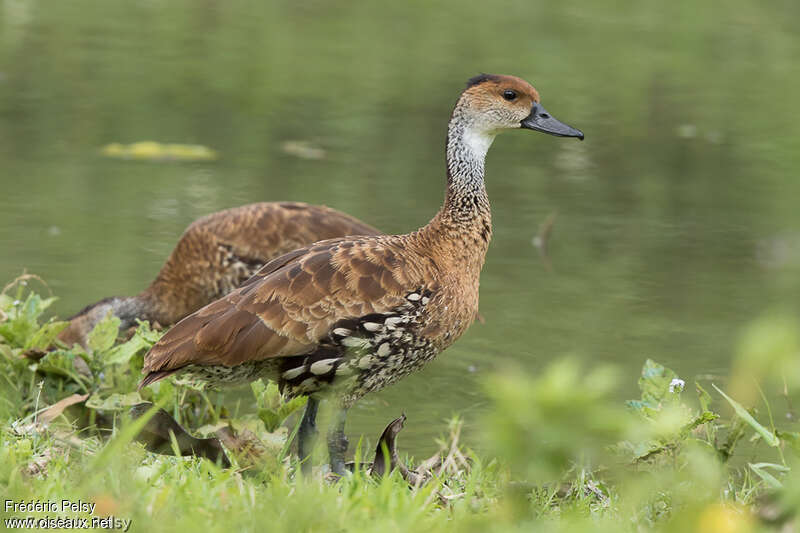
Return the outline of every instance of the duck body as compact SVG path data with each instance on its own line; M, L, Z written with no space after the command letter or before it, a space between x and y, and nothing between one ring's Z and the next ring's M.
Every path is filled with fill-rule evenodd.
M467 328L477 315L479 274L483 253L477 254L479 263L464 269L463 254L447 253L448 248L431 242L445 235L438 230L399 236L372 236L324 241L278 258L237 289L176 325L148 356L147 365L154 370L143 384L162 378L158 371L171 373L183 369L181 379L220 385L266 376L278 382L290 395L323 393L335 389L340 406L347 409L364 394L381 388L416 370L453 343ZM463 242L457 248L474 251L473 242ZM434 259L428 251L433 247L441 251ZM481 243L485 254L488 238Z
M554 119L541 108L537 91L522 79L508 76L483 75L470 80L451 115L447 139L447 189L443 206L427 225L410 234L351 237L327 240L288 253L270 262L236 290L183 319L156 344L145 357L143 387L178 372L214 384L267 375L292 395L302 394L310 397L299 435L300 458L307 457L307 441L313 434L318 398L333 397L340 407L328 439L331 468L338 473L344 472L344 422L346 410L363 395L382 388L415 371L457 340L477 316L480 273L492 234L490 207L484 184L484 159L495 135L504 129L530 128L561 136L583 137L582 133Z
M378 230L344 213L327 207L294 202L262 202L219 211L196 220L186 229L155 279L146 290L133 297L111 297L90 305L69 319L69 326L59 334L59 339L66 344L84 344L88 334L109 312L120 318L122 327L134 326L136 319L152 321L165 326L171 325L207 304L228 293L250 277L269 261L287 252L322 239L352 235L380 234Z

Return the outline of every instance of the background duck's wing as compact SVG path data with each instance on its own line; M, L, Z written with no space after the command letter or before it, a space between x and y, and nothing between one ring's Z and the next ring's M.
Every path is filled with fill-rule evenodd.
M333 239L291 252L270 262L238 289L187 317L170 330L147 354L143 371L148 374L142 385L155 381L189 364L234 366L247 361L257 361L275 357L299 355L312 351L329 332L333 324L339 320L384 312L395 308L404 302L404 294L414 286L405 267L398 250L384 238L365 238L355 240Z
M173 324L190 313L235 289L268 261L287 253L325 239L355 235L380 235L378 230L346 214L327 207L291 202L265 202L246 205L210 214L195 221L187 228L151 285L143 294L153 302L154 312L152 317L165 325Z

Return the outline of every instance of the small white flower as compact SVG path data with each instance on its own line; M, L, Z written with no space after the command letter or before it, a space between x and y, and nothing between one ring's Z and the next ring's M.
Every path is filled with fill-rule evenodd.
M682 392L685 387L685 381L681 379L677 378L673 378L669 385L669 392L671 393Z

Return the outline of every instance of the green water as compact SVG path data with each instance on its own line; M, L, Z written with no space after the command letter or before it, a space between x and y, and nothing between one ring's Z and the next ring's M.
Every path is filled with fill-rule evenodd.
M587 133L583 143L526 132L511 132L497 138L487 161L487 185L493 207L495 234L482 277L480 310L485 319L424 371L364 400L352 412L350 434L376 436L386 422L404 411L409 417L400 447L414 453L428 453L450 414L463 413L473 437L480 433L475 421L485 402L480 379L490 371L521 367L533 372L563 354L619 364L629 385L619 398L634 396L637 371L648 356L674 368L685 379L712 373L724 380L742 327L767 309L800 304L800 138L799 3L790 1L418 2L87 1L1 0L0 23L0 279L10 280L25 268L44 277L60 299L54 310L62 317L101 297L136 293L152 279L186 225L204 213L259 200L298 200L337 207L389 232L407 232L423 224L436 212L443 195L445 130L451 107L467 78L480 72L512 73L532 81L550 113ZM99 155L101 145L144 140L203 144L221 152L220 161L200 164L112 160ZM532 241L541 222L557 211L546 267ZM281 149L285 141L305 141L326 151L323 160L302 159Z

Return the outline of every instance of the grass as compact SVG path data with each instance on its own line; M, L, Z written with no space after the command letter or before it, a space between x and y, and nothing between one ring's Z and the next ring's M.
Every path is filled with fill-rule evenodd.
M756 321L744 334L728 384L689 384L665 366L646 360L639 383L641 396L622 405L613 398L620 381L613 367L586 368L574 359L559 359L535 378L510 368L485 382L492 409L480 420L486 432L486 452L478 456L459 440L460 421L454 420L442 438L439 456L424 462L400 455L402 464L421 465L412 485L398 469L378 478L359 463L371 461L372 447L359 443L354 473L336 482L319 470L307 479L299 475L299 466L288 452L300 402L285 404L275 386L258 381L252 386L253 410L222 405L214 394L164 382L140 393L135 392L144 353L161 334L142 322L134 332L118 332L118 322L109 317L95 329L86 348L52 345L64 323L43 318L53 299L31 291L25 278L9 285L0 296L0 472L0 491L5 501L84 501L96 504L93 514L15 512L3 509L3 520L18 517L117 517L133 530L274 531L675 531L743 532L795 528L800 486L797 475L800 438L795 421L778 422L762 390L781 390L788 401L800 383L800 339L796 321L773 315ZM128 418L130 405L151 401L199 436L229 435L222 440L233 467L225 468L210 459L150 453L136 436L149 420ZM179 448L178 435L172 434L165 452Z

